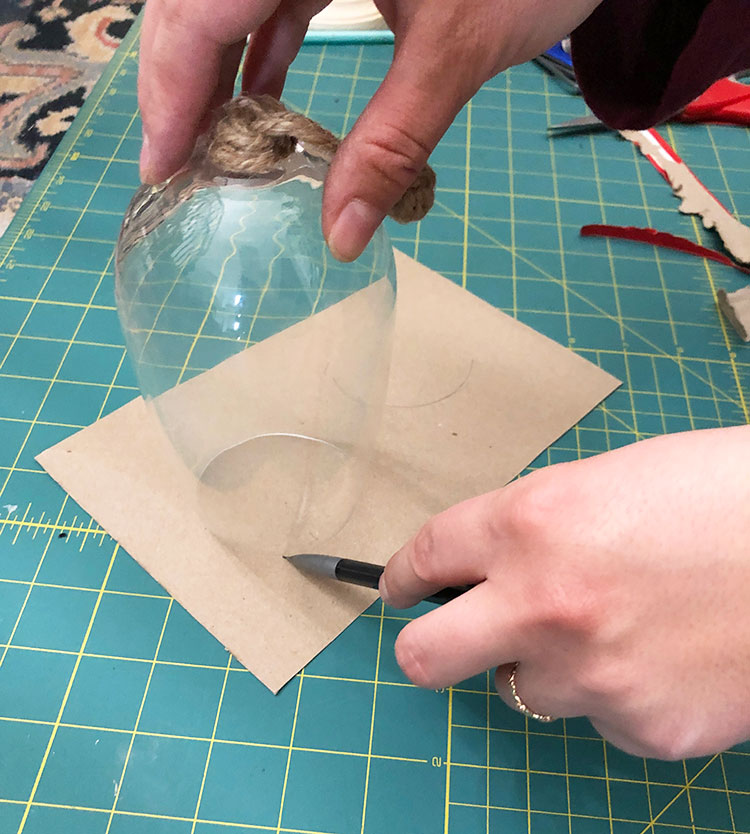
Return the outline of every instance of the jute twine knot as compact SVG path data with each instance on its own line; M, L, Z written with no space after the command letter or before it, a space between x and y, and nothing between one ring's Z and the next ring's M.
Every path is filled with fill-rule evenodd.
M302 114L291 111L270 95L256 96L244 95L233 99L224 105L222 113L209 134L207 158L228 176L244 176L267 173L277 168L280 162L293 153L298 141L307 152L330 163L341 141L318 123ZM413 183L388 214L400 223L406 223L422 219L433 205L436 175L426 163Z

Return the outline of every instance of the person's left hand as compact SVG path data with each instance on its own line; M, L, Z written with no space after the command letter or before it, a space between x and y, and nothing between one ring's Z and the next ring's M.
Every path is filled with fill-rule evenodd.
M464 502L433 518L387 565L380 587L385 603L404 608L448 585L477 584L471 591L407 624L396 642L396 657L407 677L422 687L445 687L497 665L496 684L503 699L513 706L507 675L517 660L517 693L531 710L558 717L587 716L604 737L631 753L672 759L717 752L750 736L750 425L659 437L592 458L542 469L495 492Z
M375 0L395 36L393 60L387 74L335 155L323 194L322 230L335 257L349 261L359 256L384 217L419 174L432 151L461 108L487 79L512 65L532 58L580 25L601 0L472 0ZM288 69L303 41L310 19L331 0L149 0L145 10L139 67L139 100L144 132L140 171L145 182L156 183L175 173L187 160L199 132L206 127L215 108L230 97L247 34L252 34L244 66L242 88L247 93L280 96Z

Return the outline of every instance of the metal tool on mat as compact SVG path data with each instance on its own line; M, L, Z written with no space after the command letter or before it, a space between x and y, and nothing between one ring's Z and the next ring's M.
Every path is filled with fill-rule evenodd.
M670 120L687 123L709 123L742 126L750 126L750 84L745 84L733 78L725 78L716 82L675 116ZM551 136L566 135L611 129L594 115L590 114L547 126L547 133Z
M578 95L581 91L576 79L570 52L570 42L567 38L558 42L545 52L534 59L536 63L557 79L569 92Z

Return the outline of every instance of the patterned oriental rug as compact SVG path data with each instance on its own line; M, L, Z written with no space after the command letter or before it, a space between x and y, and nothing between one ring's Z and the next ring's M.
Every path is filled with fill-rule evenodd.
M4 232L28 191L53 152L142 6L140 0L0 0L0 235Z

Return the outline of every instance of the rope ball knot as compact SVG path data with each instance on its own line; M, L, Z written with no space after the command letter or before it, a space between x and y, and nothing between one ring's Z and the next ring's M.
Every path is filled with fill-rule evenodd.
M255 96L243 95L226 102L209 134L206 154L210 162L228 176L241 177L269 172L278 167L279 163L294 152L296 146L299 142L308 153L330 163L341 142L335 135L307 116L288 110L281 102L269 95ZM431 167L425 164L413 183L388 214L398 222L403 223L421 220L433 206L436 177Z

